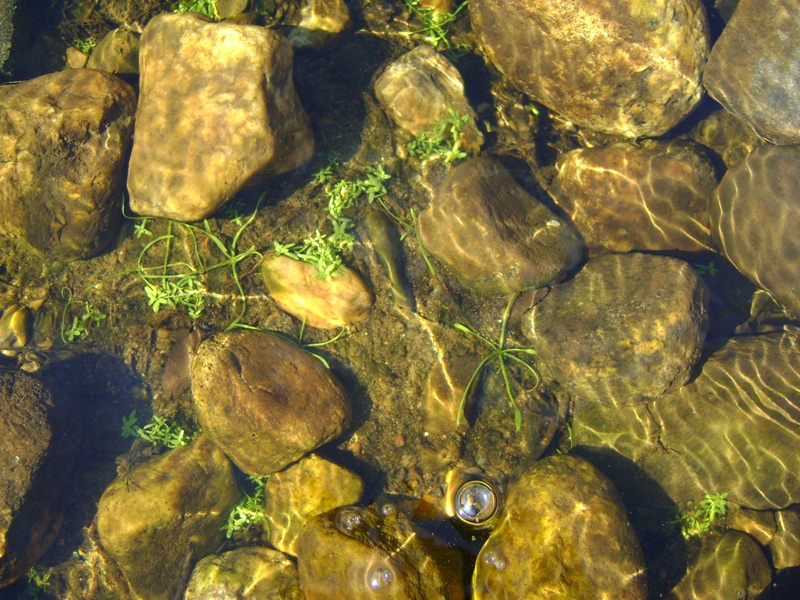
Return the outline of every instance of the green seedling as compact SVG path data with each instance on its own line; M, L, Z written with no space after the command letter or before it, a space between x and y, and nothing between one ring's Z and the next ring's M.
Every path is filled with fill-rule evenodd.
M707 265L695 263L692 265L695 271L699 276L708 275L711 277L715 277L719 274L719 270L716 267L713 261L709 261Z
M180 0L175 12L179 13L186 12L197 12L206 16L214 20L218 20L219 16L216 8L217 0Z
M458 330L468 334L480 340L490 348L491 352L481 360L472 375L462 395L458 409L456 425L460 426L466 402L472 388L483 368L493 361L497 360L503 380L506 393L514 412L514 420L516 431L520 430L522 422L521 411L512 391L507 367L505 363L507 359L515 362L524 367L532 376L535 382L531 389L535 389L541 382L541 378L535 367L518 356L519 354L536 355L535 351L531 348L506 348L505 343L508 321L513 304L519 294L512 294L503 315L499 340L495 343L461 323L455 323L454 327Z
M265 486L269 476L248 476L248 479L255 489L252 495L245 493L238 503L232 509L226 525L221 528L226 531L226 537L231 538L234 533L246 530L251 526L259 523L264 524L268 523L264 511Z
M61 327L61 338L64 343L73 342L87 337L92 329L100 324L107 316L87 301L77 301L73 299L73 294L70 289L66 288L61 292L66 302L62 312ZM83 305L83 313L79 315L73 315L71 323L68 326L70 309L74 305Z
M163 445L171 449L179 448L187 444L191 440L190 436L186 434L185 430L174 423L170 423L163 419L154 415L152 421L143 427L138 427L138 420L135 409L127 417L123 417L121 435L123 438L134 437L138 437L153 444L154 446Z
M706 494L704 498L696 508L691 500L687 504L687 510L683 513L678 514L672 522L681 525L681 533L687 539L693 536L699 536L709 531L717 517L727 515L727 499L728 493L717 493L713 494Z
M435 157L441 157L449 164L467 157L467 153L461 149L461 133L471 117L467 114L461 116L452 108L448 109L449 116L435 123L432 128L422 133L407 145L408 151L417 158L424 159Z
M24 595L25 598L29 598L36 599L40 597L42 593L46 593L50 585L50 574L43 575L36 566L32 566L27 575L27 583Z
M403 31L399 34L409 37L419 37L425 43L437 50L442 52L451 59L458 59L471 49L468 44L452 42L449 27L468 4L468 0L459 5L453 12L443 12L422 5L420 0L403 0L410 15L416 18L422 24L421 28L411 31Z
M76 39L72 42L72 46L86 54L92 53L91 52L97 44L96 40L90 38L85 40L83 39Z

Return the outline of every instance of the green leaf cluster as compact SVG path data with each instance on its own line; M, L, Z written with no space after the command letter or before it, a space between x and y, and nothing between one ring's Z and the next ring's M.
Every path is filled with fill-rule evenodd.
M94 48L97 44L97 41L91 38L83 40L79 38L72 41L72 46L85 54L89 54Z
M708 532L718 516L724 516L727 512L727 499L728 493L716 493L714 494L706 494L702 501L696 507L692 501L687 502L687 508L686 512L678 514L673 522L681 525L681 533L687 539L693 536L698 536Z
M332 233L322 233L318 230L300 243L283 244L277 241L273 243L276 256L282 255L314 265L318 272L317 277L329 280L338 275L338 270L344 263L343 254L352 251L355 239L351 231L354 225L351 219L343 216L344 212L350 209L363 197L371 204L377 200L382 203L382 198L387 192L384 182L392 178L381 165L365 168L365 178L356 180L336 179L333 174L334 164L329 164L314 175L314 181L325 186L324 191L328 201L327 207L328 219L331 225Z
M419 0L403 0L410 15L421 21L422 27L412 31L402 31L400 35L421 37L422 41L437 50L441 51L451 59L458 59L471 49L468 44L452 42L449 27L468 4L468 0L463 2L453 12L443 12L430 7L423 6Z
M176 13L191 12L197 12L217 21L219 17L216 7L217 0L180 0L175 10Z
M121 435L123 438L134 437L138 437L155 445L163 445L171 449L179 448L185 445L190 441L191 437L187 435L184 429L159 417L154 415L152 421L143 427L138 426L138 420L135 409L127 417L123 417Z
M24 593L24 597L34 599L39 598L42 593L46 593L50 585L50 573L43 575L40 573L36 566L32 566L27 575L27 584Z
M441 157L449 164L467 157L467 153L461 149L461 140L460 135L470 118L468 114L460 115L452 108L448 108L449 116L435 123L432 128L422 133L408 144L407 148L410 153L418 158L423 159L434 157Z
M99 324L108 317L88 301L79 301L73 300L73 295L71 290L65 288L63 295L67 302L64 307L62 314L61 327L61 336L64 343L71 342L85 338L89 335L91 329L99 325ZM68 326L70 309L74 305L83 305L83 313L78 315L72 315L72 321Z
M458 330L468 334L480 340L490 348L491 352L480 361L463 392L458 409L456 425L460 425L467 399L472 388L483 368L493 361L498 361L506 393L514 412L514 420L516 431L520 430L522 422L521 411L512 391L507 367L505 363L506 359L512 360L525 368L534 379L533 390L541 383L541 378L535 367L518 356L518 354L536 355L536 351L531 348L505 348L505 342L508 320L513 304L519 294L512 294L503 315L499 341L495 343L461 323L455 323L454 327Z
M267 523L267 519L264 513L265 486L269 476L249 476L248 479L255 489L252 495L245 493L238 503L234 506L229 515L227 523L222 529L226 531L226 537L231 538L234 533L245 530L251 526L260 523Z

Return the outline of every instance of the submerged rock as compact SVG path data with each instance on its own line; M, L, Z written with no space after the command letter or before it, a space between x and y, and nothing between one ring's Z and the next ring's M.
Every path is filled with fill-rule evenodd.
M199 561L192 572L183 600L259 600L267 598L274 598L282 600L303 600L304 596L299 586L299 579L296 566L289 557L275 550L262 547L243 547L217 555L210 555Z
M796 2L784 0L740 0L732 17L713 46L703 76L703 82L709 94L725 108L745 121L762 137L776 144L800 144L800 85L800 9Z
M264 514L268 520L267 535L268 541L277 549L291 555L296 555L296 542L305 524L314 517L335 508L357 503L360 499L363 491L363 482L359 476L336 464L312 454L283 470L270 476L265 487Z
M795 450L800 444L797 423L800 419L800 332L785 332L732 338L706 360L700 373L693 381L653 402L612 408L598 403L576 403L573 421L573 438L577 451L594 456L616 455L629 461L662 489L677 506L685 506L688 501L698 502L708 493L728 493L727 501L733 504L759 510L783 508L800 502L800 455ZM623 468L614 479L618 486L626 486L631 497L648 503L648 491L636 487L643 478Z
M671 592L670 597L676 600L714 600L724 598L759 598L770 585L772 578L771 568L762 550L752 538L739 532L728 532L720 536L704 538L701 551L689 567L686 574Z
M302 531L297 544L298 567L303 591L307 600L341 599L344 593L351 600L365 600L380 597L409 600L425 600L435 598L445 600L462 600L464 596L461 554L454 548L448 547L415 524L393 504L385 503L377 507L346 507L327 512L311 520Z
M96 45L88 59L86 66L90 69L96 69L122 75L139 75L139 62L140 36L129 29L121 27L111 31Z
M321 278L318 270L315 265L290 258L286 256L270 254L263 259L261 274L270 296L281 309L314 328L325 329L348 327L363 321L369 317L374 301L373 294L356 271L342 265L330 279Z
M483 137L476 125L476 115L465 96L463 80L457 69L443 56L426 44L422 44L392 62L375 82L375 93L381 105L396 124L416 137L431 129L439 122L448 118L450 108L460 116L468 115L470 119L460 133L461 147L468 152L477 153L483 143Z
M344 0L306 0L305 4L300 11L300 19L297 25L286 35L295 49L309 49L321 51L331 47L341 40L351 25L351 19L349 10Z
M548 296L527 313L523 322L523 331L556 380L581 400L599 401L619 406L649 398L656 398L686 383L701 352L708 323L708 288L686 262L671 258L633 253L622 255L607 255L592 259L573 279L554 287Z
M478 158L467 161L451 171L439 188L432 202L419 216L419 231L422 244L436 258L451 268L464 286L482 295L502 295L543 286L577 264L582 254L582 246L578 235L571 227L523 189L500 163L488 158Z
M309 119L301 105L292 81L292 51L290 43L277 33L259 26L211 22L196 13L161 14L149 22L142 36L140 53L141 89L137 114L136 135L130 161L128 180L131 208L139 214L187 221L203 219L217 210L243 188L261 184L269 177L290 171L310 160L314 150L314 139Z
M136 595L149 600L171 600L184 583L194 562L209 553L222 541L228 513L240 495L230 460L205 436L200 436L187 445L159 456L135 468L126 477L117 479L104 492L98 503L97 530L101 544L120 566Z
M87 258L96 255L107 246L118 230L124 171L131 144L136 97L133 87L112 75L95 70L79 69L54 73L14 85L0 87L0 232L25 237L33 245L61 259Z
M601 132L628 137L654 137L665 133L690 113L702 96L701 73L708 51L708 27L704 8L699 0L663 0L619 4L593 0L577 3L571 0L473 0L470 4L470 20L491 61L528 95L577 124Z
M717 184L713 166L696 146L676 143L651 142L638 146L626 143L603 147L576 149L562 156L558 163L558 175L550 192L578 230L590 252L666 251L671 250L696 251L713 249L708 220L708 202Z
M62 491L68 479L80 439L80 427L64 397L60 396L36 379L15 369L0 368L0 465L0 585L1 589L23 576L50 547L59 531L62 520L59 504Z
M796 317L800 319L800 289L797 284L800 273L800 204L797 200L800 189L800 146L761 146L752 151L744 160L726 172L715 192L709 206L712 236L724 255L738 270L755 284L767 290Z
M553 597L586 600L602 598L607 600L647 598L647 590L644 560L641 549L630 525L620 497L610 480L584 459L560 454L537 462L509 487L505 511L478 555L472 581L474 598L478 600L493 598L536 598Z
M341 434L350 422L351 408L340 383L322 363L294 344L276 335L261 331L247 330L234 330L213 335L198 346L191 363L192 387L195 411L203 429L245 473L258 476L274 473Z

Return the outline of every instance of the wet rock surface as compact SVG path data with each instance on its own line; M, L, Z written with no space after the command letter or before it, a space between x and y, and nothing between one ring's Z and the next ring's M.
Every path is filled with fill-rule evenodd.
M375 94L383 108L396 124L416 137L429 130L438 122L449 117L449 110L454 110L458 116L467 115L471 118L460 133L461 146L468 152L477 153L483 143L483 135L476 127L476 114L466 99L463 80L457 69L443 56L427 45L421 45L391 63L375 82Z
M717 184L713 166L698 146L676 143L651 142L638 146L619 144L605 147L577 149L562 156L558 164L558 175L550 192L581 235L590 253L671 250L698 251L712 249L712 243L708 221L708 201Z
M800 292L796 284L798 277L797 269L800 262L800 238L796 233L800 224L800 205L796 200L800 184L800 146L770 146L759 146L749 154L746 159L732 168L724 175L711 200L709 207L712 236L724 255L738 270L755 284L767 290L796 317L800 319Z
M300 589L296 565L285 555L272 549L263 547L243 547L217 555L208 556L199 561L193 571L183 600L202 600L236 598L242 600L255 600L263 598L279 598L283 600L301 600L305 597Z
M708 289L688 264L676 259L634 253L625 255L607 255L592 259L573 279L552 288L548 296L526 314L523 331L556 380L581 400L595 401L619 406L649 398L655 398L686 383L700 354L708 323Z
M24 576L34 564L51 546L59 530L63 517L60 511L61 496L71 470L80 438L80 424L71 413L72 408L65 397L56 394L48 387L27 374L4 367L0 367L0 442L0 553L0 589Z
M270 476L265 488L265 500L264 513L269 522L268 533L268 540L276 549L291 555L296 555L296 543L304 525L315 516L339 507L357 503L361 497L364 486L359 476L336 464L316 455L312 455L302 459L284 470Z
M295 91L292 79L292 51L289 42L272 31L256 26L214 23L194 13L160 15L149 22L142 35L140 53L141 76L136 135L130 161L128 179L131 207L137 213L186 221L200 220L216 211L243 188L263 183L268 177L291 171L309 160L314 150L314 141L309 120Z
M284 256L269 255L263 260L261 271L263 279L269 293L281 309L292 315L309 326L322 329L332 329L352 326L368 318L374 302L374 296L357 272L345 266L338 269L336 276L327 279L321 276L316 266Z
M659 485L676 504L682 507L689 501L696 502L708 493L727 491L729 502L759 510L782 508L797 502L800 497L800 467L796 453L785 451L800 444L797 423L800 418L800 338L796 332L732 338L704 361L701 372L692 382L655 401L639 405L611 408L595 403L576 404L573 428L575 444L595 455L612 450L635 464ZM615 482L639 480L624 469Z
M455 549L446 547L414 523L393 504L385 503L375 507L346 507L327 512L315 518L304 528L297 545L298 568L303 591L307 600L332 599L341 597L341 590L347 590L349 597L356 599L373 598L378 592L389 598L420 600L429 598L460 599L464 597L461 554Z
M134 593L140 598L171 600L184 584L194 562L212 551L222 540L228 512L240 496L230 461L205 435L186 446L170 451L139 466L110 485L98 501L97 530L102 546L121 567Z
M420 241L432 255L452 269L463 285L476 292L485 295L500 295L543 286L578 263L582 253L582 246L578 236L571 227L523 189L499 162L487 158L479 158L468 161L452 170L443 181L430 205L419 217Z
M744 120L763 138L777 144L800 144L800 115L797 109L800 97L797 83L800 79L800 10L795 3L782 0L740 0L732 18L713 47L703 77L703 83L709 94L729 111Z
M597 131L628 137L655 137L669 130L688 115L702 97L701 70L708 52L708 27L704 8L698 0L662 0L645 4L629 4L624 7L596 1L577 4L567 1L477 0L469 5L471 23L492 62L524 92L570 121Z
M474 598L478 599L504 597L559 597L580 599L601 598L647 598L646 578L642 551L630 525L621 499L610 480L586 460L570 456L552 456L533 465L509 489L504 513L479 553L473 577Z
M684 577L672 591L670 597L676 600L687 600L721 598L759 598L767 589L771 580L771 573L768 561L760 547L749 536L736 532L728 532L721 536L715 536L704 540L700 551Z
M141 36L126 28L117 28L108 33L95 47L90 55L86 64L87 68L100 70L110 73L118 74L122 76L136 74L140 71L138 62Z
M34 246L64 260L94 256L106 247L118 230L124 171L130 149L136 100L133 88L112 75L92 70L66 70L14 85L0 87L0 232L24 237Z
M347 32L352 23L349 9L343 0L308 0L300 10L298 24L286 35L293 47L300 50L307 49L321 51L338 43Z
M230 331L216 334L203 342L196 350L191 366L194 407L203 429L225 452L238 467L250 475L266 475L276 472L339 435L350 423L351 408L341 384L319 361L297 346L279 336L259 331Z

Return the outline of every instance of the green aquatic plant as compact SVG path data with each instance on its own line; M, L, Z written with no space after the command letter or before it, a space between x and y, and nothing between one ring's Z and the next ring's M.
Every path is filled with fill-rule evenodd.
M696 507L692 501L688 502L686 511L677 515L673 522L681 525L681 533L687 539L693 536L698 536L708 532L718 516L724 516L727 512L727 499L728 493L717 493L713 494L706 494L702 501Z
M185 445L191 440L191 436L187 434L185 430L174 423L169 422L155 415L151 422L142 427L138 426L138 418L134 409L127 417L123 417L121 435L123 438L134 437L138 437L153 444L155 446L162 445L168 448L173 449L181 447Z
M412 31L401 31L400 34L409 37L417 37L435 49L442 52L452 60L458 59L471 49L467 43L452 42L449 26L456 20L458 16L468 5L468 0L463 1L453 12L440 11L423 5L420 0L403 0L410 15L418 20L423 26Z
M719 274L719 270L717 268L713 260L706 264L694 263L692 266L695 271L699 276L708 275L711 277L715 277Z
M44 593L46 593L50 585L50 573L43 575L40 571L41 567L34 566L29 569L27 576L27 584L24 593L25 598L37 599Z
M442 157L448 164L467 157L467 153L461 149L461 133L471 117L467 114L461 116L452 108L448 108L449 116L433 124L433 126L408 143L407 148L410 153L418 158L423 159L434 157Z
M217 0L180 0L175 10L176 13L189 12L197 12L215 20L220 19L216 8Z
M72 45L74 47L85 54L89 54L94 48L97 44L97 41L91 38L87 39L77 39L73 40Z
M245 493L240 500L233 508L230 513L226 525L221 528L226 531L226 537L231 538L234 533L246 530L251 526L257 524L267 524L268 522L264 512L265 486L269 476L248 476L248 479L254 490L252 494Z
M64 343L73 342L87 337L93 328L99 326L101 322L107 318L107 315L103 313L89 302L74 300L72 290L66 288L61 292L66 302L62 312L61 327L61 338ZM71 323L69 324L69 317L72 306L83 305L83 310L82 314L73 314Z
M326 209L333 233L321 233L318 228L315 233L298 243L289 243L273 242L276 256L286 255L290 258L314 265L317 269L319 278L330 279L338 275L338 271L344 264L344 254L352 251L356 239L350 232L354 225L351 219L343 216L344 212L352 208L363 196L370 204L377 200L381 203L383 197L387 192L384 182L392 178L381 165L365 168L365 178L356 180L338 179L333 175L334 161L330 163L314 175L314 181L319 184L324 184L324 192L328 201Z
M457 414L457 426L460 426L466 402L470 391L484 367L496 360L499 364L499 369L503 378L504 386L509 402L513 409L515 428L519 432L522 422L521 411L512 391L508 371L505 361L510 360L520 365L533 376L535 383L531 389L535 389L541 382L541 378L535 367L518 356L519 354L536 355L536 351L531 348L506 348L505 345L508 321L512 307L518 295L516 292L510 298L503 315L499 339L496 343L465 325L458 323L453 324L455 328L480 340L492 350L479 362L462 394Z

